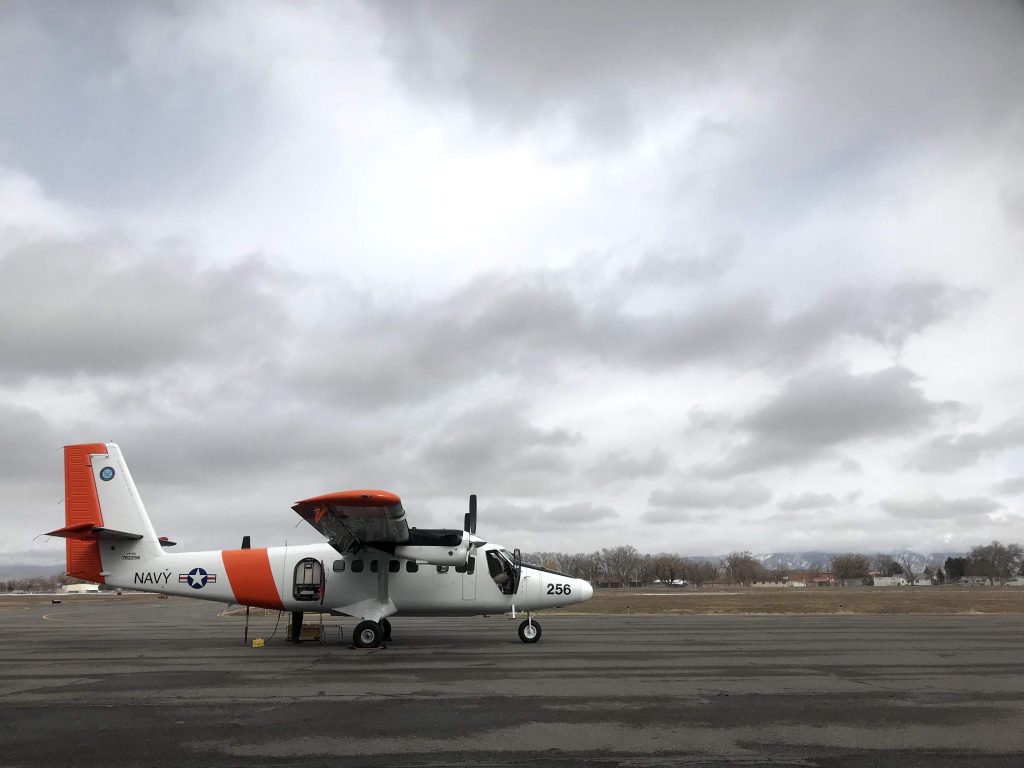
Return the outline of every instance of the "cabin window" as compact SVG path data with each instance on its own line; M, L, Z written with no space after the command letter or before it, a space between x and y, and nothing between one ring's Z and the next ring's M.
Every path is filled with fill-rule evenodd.
M364 571L364 563L362 559L354 559L351 563L351 571L357 573Z
M346 567L346 561L342 559L343 560L335 560L333 563L333 572L344 572Z
M370 568L371 572L376 573L379 571L379 561L375 559L370 562Z
M400 571L401 565L400 561L396 560L389 560L388 567L389 573L397 573Z
M406 571L409 573L414 573L418 572L419 568L419 564L413 561L406 561Z
M311 558L305 558L298 562L294 570L293 593L294 599L300 601L322 601L324 593L324 575L322 563L318 560Z

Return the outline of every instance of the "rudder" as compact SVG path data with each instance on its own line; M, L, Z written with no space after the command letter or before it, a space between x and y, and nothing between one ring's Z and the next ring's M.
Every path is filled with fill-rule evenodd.
M162 550L119 448L115 443L65 445L65 527L49 534L66 538L66 565L69 576L104 584L101 542L107 540L134 541L135 550L145 559L161 556Z
M102 444L80 444L64 446L65 494L65 522L67 531L88 531L95 527L103 527L103 521L92 469L91 455L106 453L106 446ZM104 583L98 538L75 538L69 535L66 539L66 568L69 576L99 583Z

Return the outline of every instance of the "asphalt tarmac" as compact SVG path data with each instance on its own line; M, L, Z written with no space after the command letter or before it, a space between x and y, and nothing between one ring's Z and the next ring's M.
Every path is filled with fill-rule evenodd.
M544 635L536 646L519 643L515 623L500 617L456 619L394 618L394 640L376 651L348 648L353 621L330 619L327 643L286 644L283 624L261 650L242 645L242 619L219 616L222 606L183 599L100 601L72 596L62 603L0 608L0 766L303 766L669 766L1024 766L1024 616L714 616L660 617L540 616ZM271 638L274 617L253 619L251 636ZM344 642L338 643L338 624L346 628Z

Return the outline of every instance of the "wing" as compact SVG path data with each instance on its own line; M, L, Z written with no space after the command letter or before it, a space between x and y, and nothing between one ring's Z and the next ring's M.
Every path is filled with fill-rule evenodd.
M409 528L405 519L405 511L398 496L384 490L355 490L331 493L297 502L292 508L304 519L326 537L331 545L340 552L348 552L367 542L401 544L409 540Z

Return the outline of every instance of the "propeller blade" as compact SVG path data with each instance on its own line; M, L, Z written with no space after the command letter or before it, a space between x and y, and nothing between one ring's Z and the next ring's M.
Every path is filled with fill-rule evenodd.
M477 498L476 494L471 494L469 501L469 511L466 517L466 521L465 530L472 534L476 534L477 524Z

